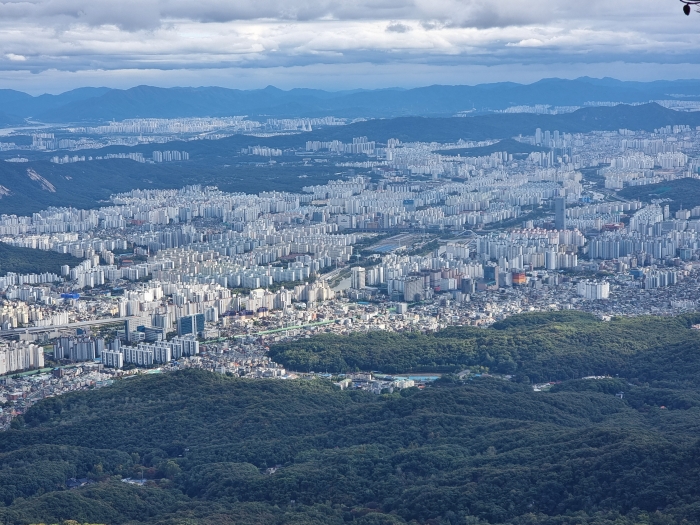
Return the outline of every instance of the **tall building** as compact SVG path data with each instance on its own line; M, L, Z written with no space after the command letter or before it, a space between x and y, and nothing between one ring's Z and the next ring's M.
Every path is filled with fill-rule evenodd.
M174 359L178 359L183 356L188 357L199 354L199 343L194 336L177 337L173 338L170 343L172 346L172 355Z
M359 290L365 288L366 282L365 268L361 267L352 267L351 284L351 288Z
M196 314L182 317L177 319L177 328L178 336L181 336L191 334L195 335L204 331L204 325L205 323L204 314Z
M44 367L44 357L43 348L33 344L22 341L17 342L11 342L8 344L0 344L0 375L16 371L40 368Z
M105 346L104 338L96 338L84 336L73 337L61 336L54 344L53 351L54 359L68 359L75 362L92 360L100 356Z
M405 279L404 286L404 301L409 302L417 302L423 300L425 297L425 282L423 277L415 276L410 276Z
M126 319L124 322L125 342L131 342L133 337L132 338L133 333L137 328L137 319ZM133 314L128 314L131 315Z
M119 351L104 350L101 354L102 363L105 367L116 368L122 368L124 364L124 354Z
M566 199L563 197L557 197L554 199L555 209L555 228L559 230L566 230Z
M132 347L123 347L124 363L131 363L142 366L150 366L154 364L154 354L153 350L147 347L140 347L136 348Z
M577 290L578 294L586 299L590 300L609 299L609 283L605 281L601 282L597 282L585 280L581 280L577 285Z
M489 284L499 286L499 281L500 273L498 265L490 262L484 265L484 281Z

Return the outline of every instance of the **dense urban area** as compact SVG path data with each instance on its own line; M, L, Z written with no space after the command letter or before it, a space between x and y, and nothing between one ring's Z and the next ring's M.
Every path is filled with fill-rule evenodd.
M0 240L9 251L1 271L0 362L3 429L38 400L74 390L104 386L123 376L195 368L248 377L273 378L326 375L327 369L287 370L267 356L269 345L318 335L378 331L430 333L451 326L488 326L516 313L577 309L605 319L620 315L673 314L696 311L700 276L700 208L689 194L686 204L646 193L626 194L644 187L698 180L700 130L677 124L645 132L627 130L571 134L539 129L513 139L443 143L376 142L370 137L355 137L351 143L308 141L305 148L289 152L256 145L240 153L279 159L292 155L306 163L334 165L338 179L292 192L228 193L211 186L192 185L176 190L135 190L111 196L110 201L95 209L51 208L28 216L0 215ZM70 133L99 133L120 141L150 133L205 133L198 138L221 138L215 131L268 133L310 131L313 126L345 126L343 118L269 120L264 124L234 117L218 119L140 119L93 128L70 128ZM333 378L339 385L379 392L410 387L439 377L374 377L366 369ZM89 148L91 143L54 138L52 133L35 133L30 149ZM149 162L187 161L187 152L154 151ZM52 191L52 184L31 168L26 173L45 191ZM22 261L44 267L22 272ZM77 157L52 157L51 162L73 162ZM39 263L33 254L55 254Z
M638 83L584 79L540 81L537 85L502 84L332 93L313 90L178 88L90 89L37 97L0 89L0 136L0 524L221 525L689 525L697 523L700 419L700 106L697 81Z
M700 58L700 0L629 2L359 0L355 1L0 0L0 525L700 525Z

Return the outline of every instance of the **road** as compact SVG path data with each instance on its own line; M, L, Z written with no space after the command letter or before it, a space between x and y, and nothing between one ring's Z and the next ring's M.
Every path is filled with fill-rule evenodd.
M84 327L100 325L124 323L125 320L139 319L145 322L144 318L130 316L125 317L109 318L96 320L82 321L60 325L56 325L37 327L16 328L8 330L0 331L0 337L7 337L30 333L36 333L75 329Z

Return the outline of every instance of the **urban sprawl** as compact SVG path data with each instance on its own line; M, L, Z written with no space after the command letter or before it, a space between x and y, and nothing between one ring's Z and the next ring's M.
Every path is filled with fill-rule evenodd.
M433 331L452 325L484 326L520 312L574 309L591 312L605 319L618 315L671 314L696 309L700 280L700 207L673 209L662 199L646 202L621 198L619 189L698 176L700 131L677 125L649 133L626 130L573 134L541 129L515 139L534 151L525 154L500 151L470 157L469 149L493 147L498 141L439 143L374 142L370 137L356 137L352 143L309 141L303 149L291 152L261 146L246 148L241 155L285 156L337 166L340 175L326 184L306 187L299 193L264 192L257 195L223 192L214 187L190 186L175 190L136 190L112 196L109 205L97 209L51 208L29 216L0 215L0 241L13 246L69 254L82 261L57 273L23 275L8 273L0 278L0 393L2 429L38 399L80 389L109 385L116 377L193 367L253 378L312 377L314 371L288 371L265 356L270 343L322 333L347 334L356 330ZM225 128L263 133L344 124L332 118L251 124L241 117L190 123L193 131L213 132ZM376 391L413 386L426 378L374 376L367 372L335 379L340 386ZM104 125L99 133L172 132L173 122L155 121ZM187 160L187 152L156 151L149 162ZM58 147L50 133L35 135L33 148L47 150ZM27 176L41 182L42 176L29 168ZM53 162L73 162L70 157L56 157Z

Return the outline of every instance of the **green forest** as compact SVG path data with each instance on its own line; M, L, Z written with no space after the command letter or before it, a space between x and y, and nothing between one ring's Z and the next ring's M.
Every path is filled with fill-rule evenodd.
M645 202L649 202L656 199L669 199L668 205L672 212L679 210L681 206L685 209L691 209L696 206L700 205L700 181L692 178L683 178L666 182L641 186L632 186L619 191L618 194L625 199L637 199Z
M697 385L700 350L693 317L624 319L603 322L587 315L566 313L516 316L487 329L453 329L422 337L426 352L462 369L466 350L450 346L462 340L497 369L509 348L516 381L487 377L461 379L448 372L428 387L378 395L336 388L329 380L253 380L194 370L118 380L113 386L44 400L13 422L12 429L0 435L0 522L6 524L55 523L70 519L80 522L119 524L198 524L515 525L662 525L698 523L700 514L700 396ZM380 360L393 370L421 360L408 333L402 341L368 335L332 343L344 362L346 350L380 341L377 346L356 349L353 359ZM562 375L549 391L535 392L523 374L534 378ZM608 366L611 378L581 379L589 367ZM328 338L314 338L295 345L297 359L303 346L318 349ZM92 483L77 489L66 489L67 478L88 478ZM122 477L146 478L144 487L121 482Z
M327 334L272 346L269 356L293 370L341 373L356 370L374 370L389 373L414 372L452 372L473 366L482 366L495 373L515 375L518 381L535 382L574 379L592 375L616 375L666 383L681 382L686 385L700 385L700 332L689 328L700 320L700 316L615 318L608 322L599 321L594 315L573 311L553 313L535 313L511 317L488 328L456 327L429 334L417 332L399 333L379 331L342 336Z
M24 274L35 273L44 273L48 272L61 275L61 266L66 265L73 267L79 264L81 260L68 254L61 254L56 252L40 250L29 248L16 247L0 242L0 276L4 276L9 272Z

